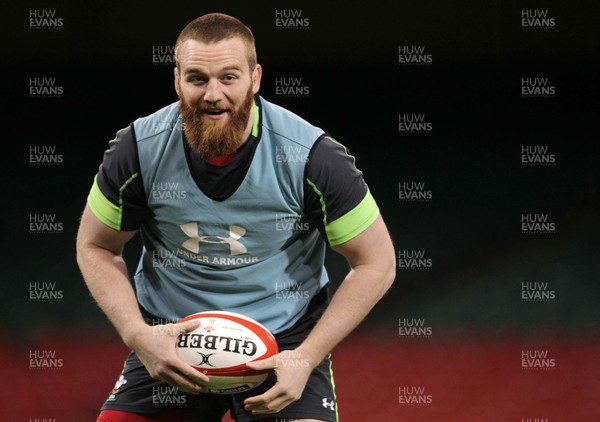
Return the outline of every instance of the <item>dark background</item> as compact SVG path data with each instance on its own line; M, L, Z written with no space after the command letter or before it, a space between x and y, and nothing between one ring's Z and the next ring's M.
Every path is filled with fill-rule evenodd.
M3 5L2 28L3 109L4 221L0 340L9 366L15 364L21 379L28 379L27 354L30 349L55 349L69 360L66 346L48 346L53 339L91 341L96 335L118 348L118 338L89 296L75 262L74 243L80 214L107 143L119 128L176 100L170 66L152 64L152 47L172 45L182 27L195 17L216 10L237 16L254 31L263 72L262 95L322 127L350 149L380 207L398 250L423 250L432 261L431 269L398 270L397 282L357 332L375 331L393 356L406 346L398 338L399 318L425 318L435 340L448 339L465 345L491 338L522 345L539 336L559 343L550 353L576 341L597 347L600 311L596 303L600 293L598 168L599 4L593 1L550 1L421 2L347 1L337 4L309 1L48 2L28 1ZM30 234L28 226L30 213L54 213L65 229L59 234ZM557 91L554 98L522 98L521 78L547 77ZM546 213L557 228L554 234L521 234L521 214ZM548 303L521 302L521 282L548 282L557 299ZM28 159L30 145L54 146L65 158L61 166L31 166ZM422 44L433 59L430 66L401 66L398 62L398 46ZM60 30L31 30L28 22L30 9L51 9L65 22ZM398 132L398 114L424 113L433 126L432 133L403 134ZM547 146L557 160L553 166L522 166L521 147L527 145ZM522 29L521 9L544 9L557 20L555 29ZM306 98L283 98L275 93L275 79L298 76L311 91ZM432 193L431 202L400 202L397 184L408 181L423 182ZM51 76L65 91L59 98L30 98L29 80ZM54 282L65 298L57 302L30 302L30 282ZM277 29L274 10L300 10L310 23L306 29ZM15 405L15 391L5 394L19 420L36 417L35 411L60 417L61 406L49 408L34 404ZM341 258L332 254L328 259L333 283L338 285L347 267ZM570 350L571 363L590 364L574 344ZM393 396L387 404L393 418L406 412ZM126 250L132 269L140 246L137 239ZM420 383L399 378L391 382L392 388ZM92 415L112 384L102 385ZM591 418L599 411L585 400ZM111 364L109 378L116 377L119 367ZM41 383L51 375L35 375Z

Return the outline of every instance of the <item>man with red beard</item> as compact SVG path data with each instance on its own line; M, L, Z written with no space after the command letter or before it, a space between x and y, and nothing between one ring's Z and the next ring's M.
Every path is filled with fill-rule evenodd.
M132 349L116 384L102 408L98 421L219 421L228 409L237 421L337 421L337 409L329 352L360 323L391 285L395 275L395 256L392 243L376 204L346 148L322 130L258 95L263 70L257 62L253 33L237 19L223 14L208 14L193 21L184 28L176 42L175 88L180 100L121 129L106 152L87 200L77 239L77 260L90 292L116 328L124 343ZM198 328L195 322L172 324L189 314L210 310L225 310L245 314L266 326L276 337L281 352L272 358L248 364L252 369L274 369L275 376L255 389L232 395L206 394L209 378L181 360L174 349L178 335ZM327 244L347 259L351 268L330 302L324 259ZM138 230L144 246L132 288L121 251ZM166 390L178 398L171 407L153 397Z

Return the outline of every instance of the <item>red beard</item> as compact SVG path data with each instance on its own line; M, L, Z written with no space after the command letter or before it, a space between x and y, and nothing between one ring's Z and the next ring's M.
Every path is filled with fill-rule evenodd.
M225 123L218 121L213 121L206 117L206 109L215 109L215 107L200 104L196 107L191 107L180 97L179 104L183 122L183 129L188 143L193 150L204 157L214 157L228 155L236 152L246 140L242 138L246 129L253 104L253 94L251 85L242 104L235 109L227 109L229 121ZM222 109L224 108L216 106L216 108Z

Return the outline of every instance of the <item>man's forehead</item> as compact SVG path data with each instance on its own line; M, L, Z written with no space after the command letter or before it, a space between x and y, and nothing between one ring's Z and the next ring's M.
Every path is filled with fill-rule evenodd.
M231 38L219 41L207 43L191 39L185 41L177 48L177 59L181 66L191 66L205 64L221 64L231 66L237 65L240 67L247 62L248 54L246 44L239 38Z

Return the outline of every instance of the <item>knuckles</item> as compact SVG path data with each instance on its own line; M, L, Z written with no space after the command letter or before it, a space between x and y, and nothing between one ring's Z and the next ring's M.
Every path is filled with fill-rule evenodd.
M148 368L148 372L149 372L152 378L163 380L167 376L172 373L175 366L173 359L162 359L159 363L155 365L151 368Z

